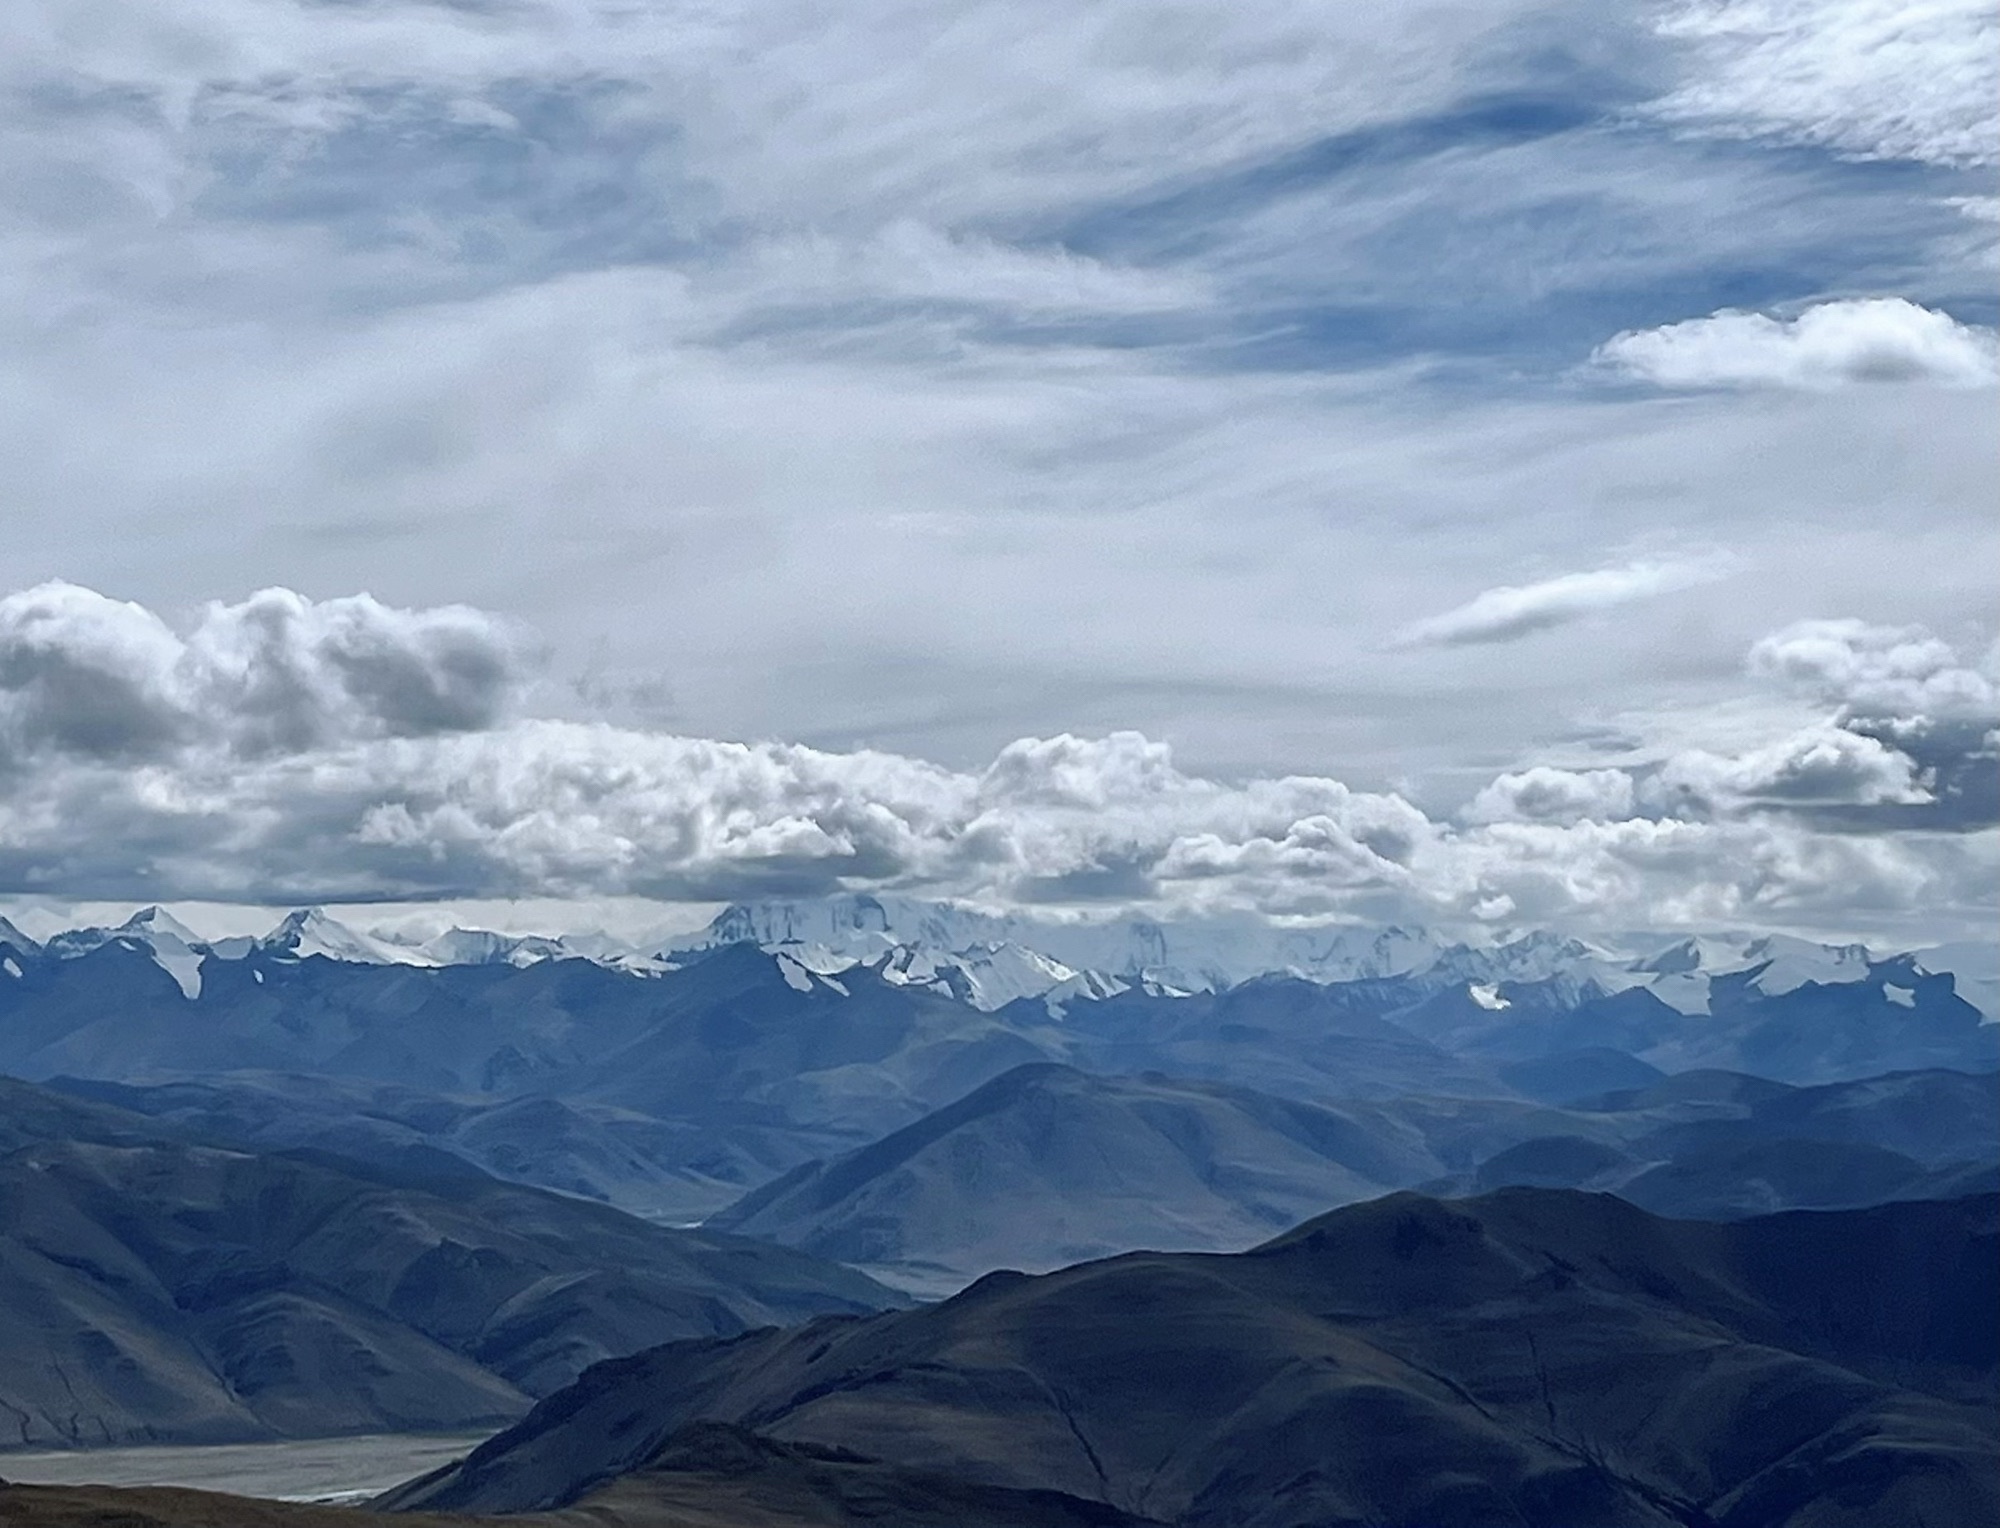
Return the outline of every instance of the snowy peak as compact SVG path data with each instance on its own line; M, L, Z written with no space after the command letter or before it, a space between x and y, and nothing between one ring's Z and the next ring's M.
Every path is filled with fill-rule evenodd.
M33 961L41 954L41 946L4 917L0 915L0 979L21 980L25 975L25 964Z
M154 905L136 911L112 932L118 935L156 939L164 938L173 940L188 948L204 946L205 942L199 935L160 906Z
M897 946L877 967L883 979L901 985L930 987L982 1011L995 1011L1021 999L1041 998L1055 1006L1074 999L1097 1000L1127 989L1127 983L1098 972L1078 971L1049 956L1010 941L978 943L957 951L939 952L915 946Z
M1914 952L1913 963L1924 974L1948 974L1953 976L1957 993L1977 1008L1989 1022L2000 1021L2000 944L1976 944L1967 942L1933 947Z
M1354 925L1280 926L1244 914L1166 920L1142 917L1089 918L995 914L955 904L886 896L849 895L813 901L771 901L731 905L703 930L668 948L696 948L742 942L769 948L817 947L870 963L896 950L915 951L969 977L994 996L1011 980L1019 981L1019 996L1062 980L1045 967L1061 967L1072 976L1089 971L1122 988L1146 981L1185 992L1218 990L1266 972L1286 972L1317 982L1391 978L1425 972L1454 946L1426 929ZM1494 967L1480 951L1458 978L1495 976L1511 980L1537 973L1575 942L1531 935L1512 961ZM922 967L899 956L890 970L911 976Z
M1825 946L1786 936L1768 936L1754 941L1744 952L1745 961L1756 969L1752 981L1766 996L1778 996L1810 983L1834 985L1867 980L1870 964L1869 951L1862 945Z
M507 934L490 930L453 927L415 944L378 930L372 937L395 951L398 961L445 966L468 965L505 965L522 968L548 961L581 960L632 974L652 975L677 968L673 961L642 953L636 946L597 930L556 936L537 934Z
M540 936L511 936L490 931L454 927L417 946L418 953L439 965L482 965L505 964L521 968L543 960L564 958L568 953L562 940Z
M1806 984L1833 985L1869 980L1871 953L1862 945L1824 945L1791 936L1723 933L1602 944L1548 931L1525 931L1493 944L1469 944L1422 927L1341 925L1281 926L1247 916L1083 918L1025 914L998 915L965 906L887 896L850 895L815 901L770 901L732 905L680 949L737 942L829 952L827 958L883 965L884 979L931 987L983 1008L1022 996L1070 996L1057 967L1102 993L1137 987L1184 993L1221 990L1265 973L1283 973L1316 983L1406 979L1430 990L1557 982L1577 997L1645 987L1669 1007L1690 1015L1710 1012L1710 983L1719 976L1748 982L1762 996L1782 996ZM1964 946L1938 956L1951 961L1962 988L1979 983L1974 1000L1990 1015L2000 1014L2000 967L1986 947Z
M115 928L89 927L68 930L53 936L43 948L44 953L61 960L77 959L113 943L144 952L175 981L183 996L192 1001L201 991L201 963L210 950L197 934L158 906L151 906L138 911Z
M808 953L803 954L781 948L769 953L786 984L797 991L808 994L829 991L843 997L851 995L850 990L834 973L839 970L850 969L857 963L851 961L841 964L830 965Z
M700 948L732 943L753 943L763 946L819 946L851 956L876 954L902 943L957 950L984 940L1005 939L1010 921L952 905L887 896L849 894L814 900L779 900L733 904L715 917L703 931L670 943L668 949Z
M202 981L201 966L208 949L195 933L156 905L137 913L116 931L117 937L138 941L151 951L154 960L180 987L183 997L191 1001L199 997Z
M1669 1005L1684 1013L1709 1013L1710 984L1715 978L1734 978L1764 997L1782 996L1809 984L1828 986L1866 982L1877 963L1863 944L1826 945L1787 935L1720 934L1683 937L1623 966L1625 971Z
M301 960L316 956L347 963L433 965L440 963L415 949L361 933L336 920L317 907L294 910L255 944L258 951L283 959Z
M845 993L848 988L838 979L848 971L864 970L888 985L935 992L989 1013L1023 998L1043 998L1056 1005L1072 999L1097 999L1125 990L1128 984L1095 972L1079 972L1050 957L1020 945L1004 942L973 944L962 950L943 950L916 944L893 944L880 951L857 954L820 943L786 942L761 946L796 990L809 991L830 987Z

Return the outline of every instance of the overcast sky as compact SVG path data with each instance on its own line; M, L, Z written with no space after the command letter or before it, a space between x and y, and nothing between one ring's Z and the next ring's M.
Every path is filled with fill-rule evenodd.
M876 886L1050 907L1210 907L1497 926L1749 926L1902 938L1989 930L2000 873L1999 555L2000 22L1988 0L1413 1L1017 0L8 0L0 9L0 896L50 901L715 898Z

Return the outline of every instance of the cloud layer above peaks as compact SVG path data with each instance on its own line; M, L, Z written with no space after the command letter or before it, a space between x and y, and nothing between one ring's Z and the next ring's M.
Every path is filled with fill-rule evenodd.
M1305 774L1218 780L1181 768L1168 746L1135 733L1020 739L978 769L955 769L896 753L718 741L511 714L523 687L520 639L473 610L397 610L363 598L314 602L280 590L202 612L182 634L150 612L69 586L45 586L0 601L0 721L7 789L0 797L0 894L264 901L634 895L681 901L883 887L1024 903L1617 926L1658 921L1816 927L1947 924L1982 913L1997 852L1993 822L1928 822L1937 778L1895 741L1945 725L1984 728L1973 748L1993 751L1994 676L1929 635L1834 621L1775 634L1751 656L1753 670L1832 709L1810 728L1729 754L1688 747L1596 770L1537 765L1498 776L1459 814L1428 812L1405 796ZM1823 814L1885 807L1913 814L1862 830Z

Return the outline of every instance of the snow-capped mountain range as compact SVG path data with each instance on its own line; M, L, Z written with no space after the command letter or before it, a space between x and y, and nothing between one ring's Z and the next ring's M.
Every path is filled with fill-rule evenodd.
M1859 944L1823 944L1784 935L1629 936L1589 941L1538 931L1475 946L1423 928L1334 925L1285 927L1249 918L1056 920L887 896L850 895L807 901L771 901L731 905L701 930L646 947L596 931L521 935L455 927L419 940L391 928L359 929L315 907L292 911L264 935L206 939L161 907L143 908L117 926L66 929L38 943L0 917L0 975L20 973L6 949L69 960L117 939L147 949L190 999L200 993L203 961L249 957L425 967L503 964L520 968L547 960L579 959L641 975L670 971L698 951L751 942L770 953L795 987L838 983L839 973L864 964L889 983L933 990L988 1012L1022 998L1043 998L1053 1010L1139 988L1159 997L1218 991L1275 972L1324 984L1406 977L1438 990L1463 986L1474 1002L1501 1003L1500 984L1555 981L1610 995L1641 986L1680 1013L1706 1013L1713 979L1743 978L1768 997L1808 984L1835 985L1866 980L1886 959L1908 959L1915 974L1952 974L1959 993L1991 1020L2000 1020L2000 945L1962 944L1883 956Z

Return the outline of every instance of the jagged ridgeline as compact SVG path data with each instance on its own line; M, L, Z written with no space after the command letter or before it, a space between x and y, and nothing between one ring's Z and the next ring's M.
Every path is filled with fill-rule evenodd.
M1609 1149L1597 1182L1619 1185L1661 1160L1663 1115L1608 1122L1537 1114L1698 1071L1727 1071L1808 1088L1924 1069L1980 1073L2000 1064L2000 1032L1965 995L1989 1001L1981 949L1886 954L1779 938L1630 940L1618 949L1537 934L1479 950L1413 930L1276 930L1222 922L1065 924L989 916L945 905L856 897L731 908L701 934L639 948L596 936L520 938L451 930L415 945L356 931L312 910L287 917L266 938L205 941L155 909L115 929L75 930L38 945L16 931L0 936L0 1068L256 1146L313 1146L376 1161L436 1150L493 1173L682 1224L716 1214L785 1173L867 1147L1023 1065L1046 1063L1111 1077L1153 1072L1314 1105L1449 1097L1498 1105L1442 1122L1432 1104L1370 1125L1393 1158L1263 1197L1246 1223L1267 1231L1278 1217L1371 1190L1475 1173L1491 1155L1542 1138L1579 1138ZM1850 1131L1912 1163L1874 1162L1870 1185L1990 1155ZM1580 1182L1586 1156L1543 1151L1519 1165ZM1782 1186L1744 1209L1804 1202Z

